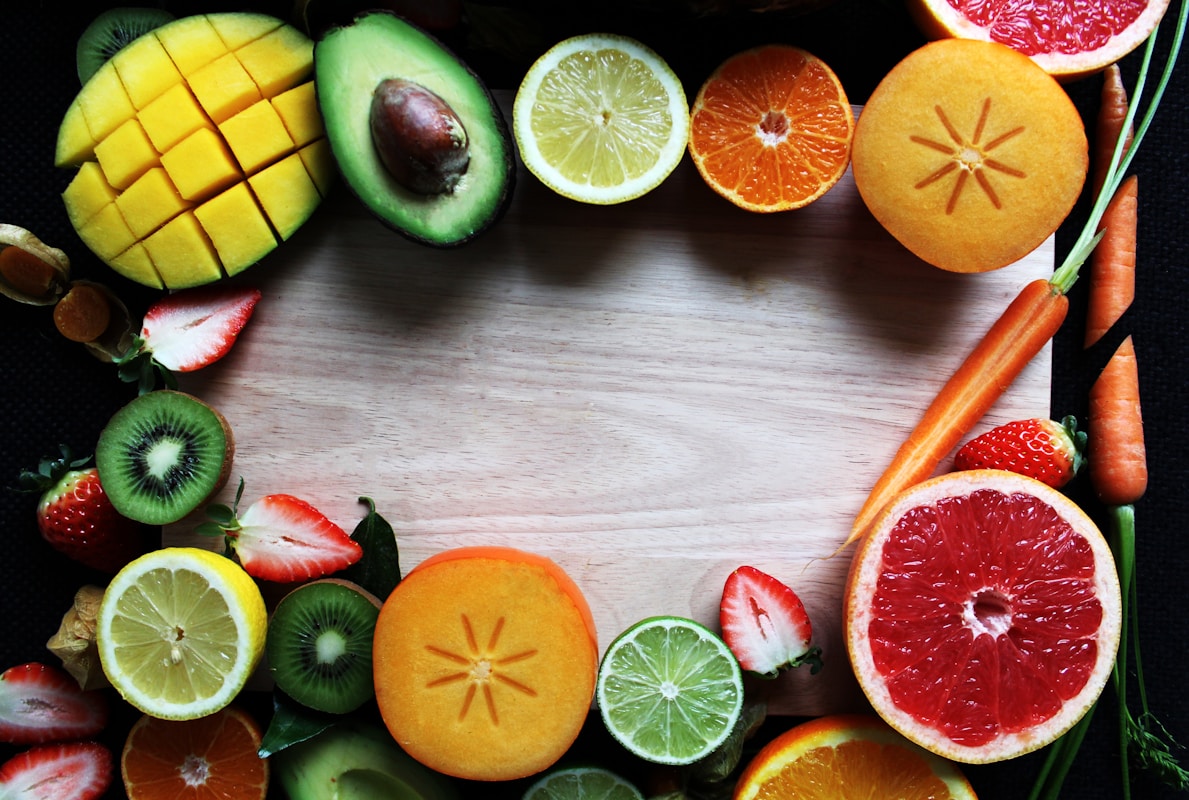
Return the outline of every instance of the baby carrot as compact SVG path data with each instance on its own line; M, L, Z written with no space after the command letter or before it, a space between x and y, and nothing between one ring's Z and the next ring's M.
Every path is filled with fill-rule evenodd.
M938 393L915 428L896 453L891 463L874 486L856 518L844 547L861 537L880 511L896 494L930 476L941 460L984 415L1024 368L1052 337L1065 319L1068 309L1068 299L1063 289L1046 279L1035 279L1026 285Z
M1088 412L1088 469L1092 486L1103 503L1114 506L1134 504L1145 493L1148 477L1139 390L1138 362L1132 337L1128 336L1114 353L1090 389Z
M1088 348L1097 343L1123 314L1134 300L1138 203L1138 177L1132 174L1120 187L1103 213L1102 238L1091 254L1089 260L1089 286L1084 344Z

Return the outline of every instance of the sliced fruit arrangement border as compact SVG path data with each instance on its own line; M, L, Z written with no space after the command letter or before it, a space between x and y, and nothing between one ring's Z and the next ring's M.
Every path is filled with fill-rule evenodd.
M100 374L102 374L101 372Z

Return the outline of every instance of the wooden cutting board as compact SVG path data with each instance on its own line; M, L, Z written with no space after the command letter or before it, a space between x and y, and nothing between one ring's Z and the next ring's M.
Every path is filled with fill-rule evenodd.
M368 496L397 532L404 571L440 549L480 543L521 547L555 558L583 588L592 606L603 646L635 620L658 614L687 615L715 626L722 583L734 567L751 563L793 586L807 606L826 665L816 677L801 669L765 685L772 713L812 715L864 706L847 661L840 628L841 595L851 551L834 556L868 490L938 388L1025 282L1053 270L1053 240L1016 265L984 275L952 275L920 263L881 229L865 209L849 175L823 198L803 210L767 216L740 211L707 188L687 159L661 187L641 199L611 208L559 199L522 169L513 204L500 224L462 249L435 250L409 242L371 218L341 185L293 239L241 277L264 290L255 315L228 357L181 383L226 414L238 444L232 479L220 498L229 503L242 476L246 502L274 491L303 496L350 532L367 511L357 498ZM1049 414L1051 359L1047 349L1022 375L976 432L1011 418ZM213 544L192 534L193 518L165 530L169 544Z

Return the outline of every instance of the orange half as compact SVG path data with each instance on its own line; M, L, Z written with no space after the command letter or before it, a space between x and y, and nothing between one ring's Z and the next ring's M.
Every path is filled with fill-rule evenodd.
M742 52L724 61L702 85L692 106L689 151L696 167L708 185L737 206L754 212L773 212L800 208L814 201L835 185L847 169L854 130L853 110L835 73L819 58L802 49L787 45L765 45Z

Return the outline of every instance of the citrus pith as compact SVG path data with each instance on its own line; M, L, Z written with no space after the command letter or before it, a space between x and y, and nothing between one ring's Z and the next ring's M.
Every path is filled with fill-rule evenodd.
M901 800L975 800L975 792L956 765L911 743L876 716L860 714L839 714L820 717L797 725L770 741L745 766L736 785L734 800L760 800L764 798L797 797L808 786L817 791L816 797L886 797Z
M986 763L1013 758L1048 744L1079 720L1096 701L1111 673L1119 641L1121 614L1119 581L1110 549L1093 521L1065 495L1032 478L1000 470L972 470L948 473L916 485L889 503L863 540L851 566L843 604L847 649L858 681L875 710L906 737L931 751L963 763Z

